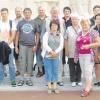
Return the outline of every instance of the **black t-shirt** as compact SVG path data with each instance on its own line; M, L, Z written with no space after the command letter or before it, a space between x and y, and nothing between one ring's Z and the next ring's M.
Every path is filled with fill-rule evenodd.
M65 23L66 29L70 26L72 26L72 22L70 17L69 20L66 21L65 17L63 17Z
M100 27L99 25L99 29L96 25L93 29L99 32L99 38L100 36Z

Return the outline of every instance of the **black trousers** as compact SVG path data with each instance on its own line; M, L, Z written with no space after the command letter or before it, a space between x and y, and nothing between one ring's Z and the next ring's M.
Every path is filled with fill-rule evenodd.
M62 59L62 64L64 65L66 63L65 56L65 48L63 48Z
M70 75L70 81L73 82L80 82L81 80L81 70L79 62L79 60L77 64L75 63L74 62L74 58L68 58L69 69Z

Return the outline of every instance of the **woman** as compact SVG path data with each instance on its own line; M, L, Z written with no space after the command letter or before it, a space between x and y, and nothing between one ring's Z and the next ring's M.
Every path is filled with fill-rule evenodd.
M83 76L85 79L85 87L82 91L81 96L84 97L88 96L92 88L93 71L94 63L94 58L93 54L94 55L92 47L93 48L100 46L100 39L97 32L93 30L90 30L90 24L88 19L84 18L81 20L81 22L82 32L80 32L78 37L76 41L76 45L75 58L74 60L76 63L79 57L79 60L81 68L83 75Z
M59 55L60 52L63 48L63 37L60 32L60 28L59 21L57 20L52 20L50 23L50 32L46 32L44 36L43 37L43 48L42 55L44 58L45 73L46 79L48 83L48 93L53 93L51 92L59 93L58 89L57 88L57 84L56 84L58 80L58 69L60 64Z
M75 87L77 85L81 86L82 85L81 80L81 70L79 62L75 63L74 62L74 56L75 48L76 44L75 46L76 42L76 39L78 35L81 30L79 23L79 18L78 14L74 13L75 14L71 14L72 26L68 27L66 31L66 33L64 39L65 47L66 55L68 58L69 69L70 75L70 79L72 87Z

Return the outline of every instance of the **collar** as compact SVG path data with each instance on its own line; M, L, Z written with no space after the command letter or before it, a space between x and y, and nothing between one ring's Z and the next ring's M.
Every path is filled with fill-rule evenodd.
M37 19L40 19L41 20L40 16L38 14ZM47 18L46 14L44 18L44 19Z

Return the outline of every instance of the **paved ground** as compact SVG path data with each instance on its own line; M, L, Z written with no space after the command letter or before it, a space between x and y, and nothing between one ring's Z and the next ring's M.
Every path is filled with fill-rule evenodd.
M0 91L46 91L47 89L47 85L46 87L47 83L45 81L44 77L38 78L37 79L34 75L32 78L34 85L32 86L27 86L25 83L24 86L20 87L21 86L11 87L10 82L8 78L5 78L5 79L1 85L0 83ZM83 82L83 86L80 86L72 87L70 82L69 81L69 77L64 76L66 77L63 78L64 84L64 86L58 86L58 88L62 91L80 91L84 86L84 80ZM93 90L96 91L100 91L100 87L94 86L93 85ZM17 77L16 79L18 82L19 78L19 77Z
M83 86L79 87L81 86L72 87L70 82L69 81L68 69L66 69L66 74L64 78L63 76L64 86L60 87L58 87L60 91L60 94L48 94L47 92L47 88L46 84L47 84L45 81L44 76L40 78L36 78L36 71L34 72L34 76L32 78L34 85L35 86L30 86L30 87L25 85L21 87L12 87L10 86L10 82L8 78L5 78L5 79L1 85L0 83L0 100L80 100L84 98L81 97L80 96L80 92L84 85L84 81L83 84ZM90 95L90 96L85 98L83 99L86 100L99 100L100 96L100 87L93 86L93 90ZM18 77L15 79L19 80L19 77ZM95 78L94 76L94 80L95 82Z
M37 69L33 72L34 74L34 76L32 78L34 85L35 86L30 87L25 85L21 87L16 86L18 87L12 87L10 86L10 82L8 78L5 78L4 82L1 84L0 85L0 91L9 91L7 90L12 91L43 91L47 90L47 86L46 85L47 83L45 81L45 77L44 76L40 78L36 78ZM70 82L69 79L69 70L67 64L65 67L65 77L63 77L64 84L65 85L61 87L57 87L62 91L79 91L83 88L84 84L84 80L83 82L83 86L81 88L80 86L72 87ZM98 91L100 90L100 87L95 87L97 86L94 87L93 85L93 90ZM18 82L19 78L19 77L17 77L16 79ZM94 76L94 80L95 82L95 78Z
M66 91L68 92L62 92L59 94L48 94L44 91L43 93L43 91L41 92L37 91L39 92L33 91L27 91L29 92L25 91L23 92L0 92L0 100L100 100L100 92L93 92L87 97L80 97L80 92L79 91L75 92L69 91L70 92Z

